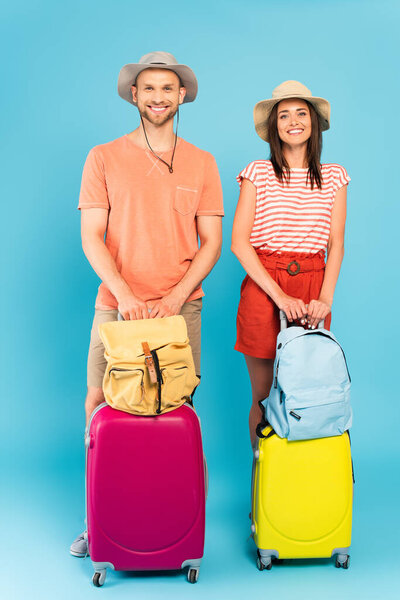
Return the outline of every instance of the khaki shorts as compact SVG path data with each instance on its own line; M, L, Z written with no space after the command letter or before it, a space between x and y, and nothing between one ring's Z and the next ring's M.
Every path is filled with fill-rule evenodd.
M91 332L91 336L88 356L87 373L87 383L88 387L97 387L101 389L107 362L104 356L104 346L100 338L98 330L99 324L110 321L116 321L118 318L118 310L104 310L96 309ZM201 320L202 298L198 298L184 304L180 313L185 319L187 325L189 341L191 345L194 362L197 376L200 376L201 335Z

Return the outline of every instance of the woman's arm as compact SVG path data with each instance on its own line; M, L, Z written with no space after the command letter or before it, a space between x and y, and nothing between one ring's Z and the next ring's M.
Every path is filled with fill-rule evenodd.
M334 293L340 270L344 254L344 239L346 215L347 185L345 185L337 191L331 214L331 225L327 251L327 258L325 272L323 282L318 300L311 300L308 306L308 316L309 326L316 327L319 321L323 319L330 313L333 301Z
M250 243L250 237L254 221L256 204L256 187L249 179L243 179L240 194L233 225L231 250L237 257L250 278L258 284L264 292L270 296L277 306L285 312L289 321L296 319L301 319L307 312L304 302L300 299L289 296L283 292L283 291L266 270L259 259L255 250Z

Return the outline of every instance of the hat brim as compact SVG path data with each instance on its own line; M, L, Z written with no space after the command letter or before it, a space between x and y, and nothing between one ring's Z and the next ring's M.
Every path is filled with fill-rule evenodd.
M175 65L155 64L137 64L133 63L123 66L119 74L118 83L118 93L123 99L136 106L136 104L132 98L131 86L135 84L137 76L144 70L151 68L163 69L172 71L177 74L186 90L186 94L183 103L191 102L195 100L198 90L198 83L195 74L188 66L179 64Z
M320 121L322 131L328 130L330 126L330 104L326 99L318 97L310 97L303 95L291 95L286 98L282 97L264 100L257 103L254 108L253 114L256 132L263 140L268 142L268 120L271 112L274 106L283 100L294 98L302 99L311 103L316 110Z

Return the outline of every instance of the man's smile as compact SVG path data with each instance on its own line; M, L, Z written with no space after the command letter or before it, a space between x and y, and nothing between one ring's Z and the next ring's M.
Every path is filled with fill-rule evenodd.
M161 114L165 112L169 107L167 106L156 106L148 105L148 107L153 113L157 114Z

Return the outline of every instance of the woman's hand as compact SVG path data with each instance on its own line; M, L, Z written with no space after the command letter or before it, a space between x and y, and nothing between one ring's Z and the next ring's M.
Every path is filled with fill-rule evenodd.
M307 308L305 304L301 299L292 297L283 293L274 300L277 305L279 309L284 311L287 317L288 321L292 322L293 321L298 319L300 320L307 315Z
M321 299L316 300L311 300L308 305L307 314L307 319L309 328L316 328L319 322L327 317L331 311L331 305Z

